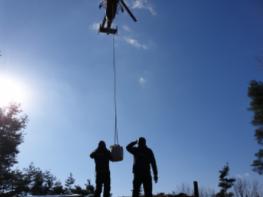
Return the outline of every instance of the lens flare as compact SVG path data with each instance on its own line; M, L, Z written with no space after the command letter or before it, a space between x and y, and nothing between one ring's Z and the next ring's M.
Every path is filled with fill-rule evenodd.
M7 76L0 75L0 107L6 106L7 105L11 103L18 103L22 104L26 101L27 93L26 89L22 83L17 80L14 79Z

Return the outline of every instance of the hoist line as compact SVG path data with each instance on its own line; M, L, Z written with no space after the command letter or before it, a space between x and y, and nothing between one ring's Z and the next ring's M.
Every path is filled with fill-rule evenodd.
M116 59L115 38L113 34L113 68L114 82L113 87L114 85L114 144L119 144L118 133L118 127L117 110L117 89L116 85L117 87L116 81L117 83L116 68Z

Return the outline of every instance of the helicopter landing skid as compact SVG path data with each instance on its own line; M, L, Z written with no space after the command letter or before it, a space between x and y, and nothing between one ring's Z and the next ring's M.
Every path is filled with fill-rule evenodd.
M116 29L112 28L105 28L102 26L100 26L99 31L99 32L109 34L116 34L118 30L116 27Z

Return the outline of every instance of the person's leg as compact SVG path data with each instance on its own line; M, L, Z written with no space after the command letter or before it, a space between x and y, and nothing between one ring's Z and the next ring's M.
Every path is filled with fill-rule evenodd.
M140 192L140 188L142 183L141 177L135 174L134 175L133 186L133 190L132 197L139 197Z
M98 174L96 176L96 186L95 193L95 197L100 197L100 196L102 189L102 185L103 183L102 176Z
M110 174L109 174L105 176L104 179L104 191L103 196L106 197L110 197L110 188L111 190L110 185L111 183L110 178Z
M146 175L143 177L143 184L145 197L152 197L152 178L150 174Z

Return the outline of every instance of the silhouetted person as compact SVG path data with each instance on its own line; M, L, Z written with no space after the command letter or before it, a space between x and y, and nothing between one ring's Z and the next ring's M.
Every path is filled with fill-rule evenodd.
M95 197L100 197L100 195L102 191L102 187L104 186L104 190L103 195L105 197L109 197L110 195L110 176L109 161L112 160L111 153L106 147L106 145L104 141L100 141L96 150L90 154L90 157L95 160L96 172L96 184Z
M151 149L147 147L145 138L141 137L138 141L134 141L127 145L126 150L135 156L134 157L133 171L134 175L133 186L133 191L132 196L135 197L139 197L141 184L144 188L145 197L152 197L152 184L151 167L152 167L154 178L155 183L157 183L158 179L158 174L157 167L154 155ZM138 144L138 146L134 145Z

